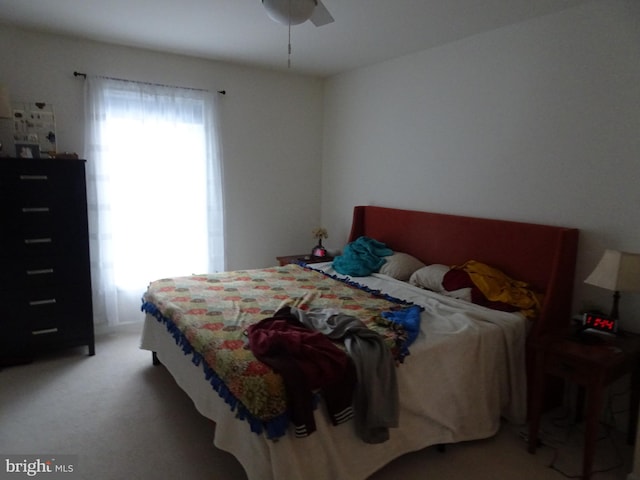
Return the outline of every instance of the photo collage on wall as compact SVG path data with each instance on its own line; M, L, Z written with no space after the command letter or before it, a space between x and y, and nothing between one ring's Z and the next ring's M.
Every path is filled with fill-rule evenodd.
M56 140L55 117L53 105L43 102L25 103L13 102L13 135L17 158L45 158L54 157L56 152Z

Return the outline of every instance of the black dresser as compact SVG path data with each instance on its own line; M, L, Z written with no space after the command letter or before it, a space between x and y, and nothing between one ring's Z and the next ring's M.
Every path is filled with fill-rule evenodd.
M85 161L52 159L0 159L0 366L28 362L42 350L87 345L89 355L95 355L91 292L85 170Z

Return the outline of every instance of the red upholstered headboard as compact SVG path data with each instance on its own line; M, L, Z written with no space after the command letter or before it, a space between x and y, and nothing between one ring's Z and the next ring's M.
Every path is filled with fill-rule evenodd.
M531 339L553 333L565 333L570 324L578 235L577 229L527 223L470 217L370 206L357 206L354 210L353 222L349 242L361 236L367 236L383 242L394 251L406 252L428 264L435 263L450 265L461 264L468 260L476 260L500 269L512 278L526 281L545 294L540 316L535 320L529 335Z

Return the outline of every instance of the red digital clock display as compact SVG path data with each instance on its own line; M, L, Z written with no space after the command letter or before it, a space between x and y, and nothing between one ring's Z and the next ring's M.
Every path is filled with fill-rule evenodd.
M586 328L591 328L602 331L613 333L617 332L618 327L616 319L601 314L589 313L585 313L583 317L583 326Z

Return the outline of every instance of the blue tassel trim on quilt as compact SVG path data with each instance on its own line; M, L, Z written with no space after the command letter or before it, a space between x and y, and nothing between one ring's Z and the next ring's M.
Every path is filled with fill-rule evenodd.
M287 414L285 413L267 421L262 420L252 415L246 407L231 393L226 385L213 369L210 368L204 360L201 354L194 350L184 335L171 319L163 315L154 303L145 301L143 297L141 309L142 311L151 315L166 326L167 330L173 337L177 345L180 346L185 355L192 355L192 363L197 366L202 366L206 379L222 399L231 407L231 411L235 411L237 418L248 422L253 433L260 434L266 432L267 438L274 440L285 435L289 425L289 419Z
M408 306L417 306L422 312L424 308L409 301L394 297L379 290L371 288L365 285L359 283L349 278L343 278L318 269L313 268L310 264L300 261L298 265L323 274L328 277L359 289L376 296L377 297L382 298L396 304Z
M390 310L382 313L383 318L400 325L404 328L407 333L407 339L403 342L396 343L399 349L398 361L403 362L404 358L410 354L409 347L415 340L420 330L421 313L426 309L424 307L402 299L394 297L379 290L373 289L348 278L343 278L318 269L313 268L310 264L300 262L299 265L320 273L328 277L359 289L376 296L397 304L410 307L402 310Z
M218 375L207 364L200 353L194 350L187 339L171 319L163 315L154 303L148 302L143 297L141 310L151 315L166 326L167 331L172 335L176 343L182 350L185 355L192 355L191 362L197 366L202 366L206 379L218 394L236 413L236 418L249 422L252 433L261 434L266 431L267 438L274 440L286 434L289 424L289 416L285 413L267 421L262 420L256 417L231 393L226 385ZM362 290L396 304L411 307L406 309L382 312L383 318L403 326L407 332L407 339L398 346L400 363L410 353L408 348L417 336L420 328L420 314L425 308L410 302L387 294L347 278L342 278L311 267L307 264L301 262L297 263L302 267L311 269L333 279Z

